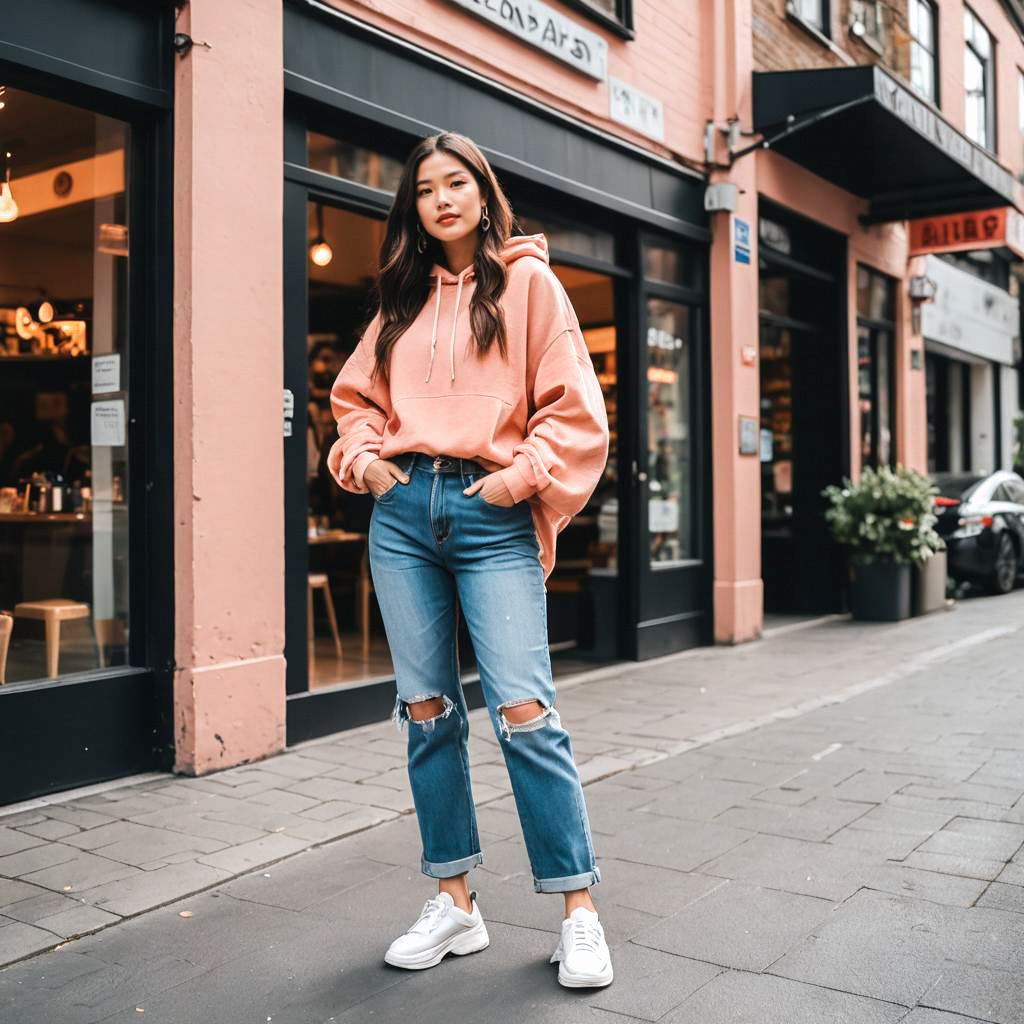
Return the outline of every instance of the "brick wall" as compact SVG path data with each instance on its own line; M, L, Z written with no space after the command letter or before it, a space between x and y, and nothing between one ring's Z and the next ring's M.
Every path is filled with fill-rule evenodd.
M905 76L908 69L908 37L906 29L906 0L890 0L881 6L882 24L880 46L873 46L854 35L849 29L855 13L867 6L858 0L834 0L829 5L829 37L835 48L842 51L847 59L786 13L786 0L752 0L755 69L760 70L779 70L843 66L851 62L857 64L881 63Z

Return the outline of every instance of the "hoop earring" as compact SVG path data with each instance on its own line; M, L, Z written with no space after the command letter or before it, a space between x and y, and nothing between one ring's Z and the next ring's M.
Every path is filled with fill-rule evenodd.
M485 234L489 230L491 222L487 210L487 205L484 204L481 217L480 224L482 230Z
M428 244L427 239L419 223L417 226L417 250L420 254L425 253Z

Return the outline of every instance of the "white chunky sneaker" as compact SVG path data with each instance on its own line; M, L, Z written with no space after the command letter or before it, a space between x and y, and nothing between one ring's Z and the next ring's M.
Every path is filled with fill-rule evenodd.
M559 962L558 980L561 985L568 987L604 987L613 981L613 970L609 951L597 913L578 906L562 923L561 937L549 963Z
M384 956L385 961L393 966L417 970L435 966L450 952L458 956L482 950L489 945L489 937L476 900L476 890L469 894L473 910L471 915L455 906L450 893L442 892L426 901L418 919L407 931L392 942Z

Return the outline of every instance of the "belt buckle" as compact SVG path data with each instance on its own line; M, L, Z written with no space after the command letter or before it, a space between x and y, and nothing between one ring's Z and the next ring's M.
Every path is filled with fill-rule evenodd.
M435 472L439 472L443 467L446 461L442 456L436 456L433 461L433 467Z

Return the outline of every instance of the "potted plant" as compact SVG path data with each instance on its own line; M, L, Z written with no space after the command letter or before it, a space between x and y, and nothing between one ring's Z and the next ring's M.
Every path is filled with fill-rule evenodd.
M849 593L851 613L856 620L895 621L908 617L912 610L912 575L915 568L924 567L938 551L944 551L944 543L934 529L933 500L937 490L928 478L909 468L883 466L877 469L866 467L856 485L847 477L840 486L831 485L822 492L830 505L824 514L836 540L848 548L851 570ZM934 586L918 586L918 594L934 599ZM945 573L941 568L944 589Z

